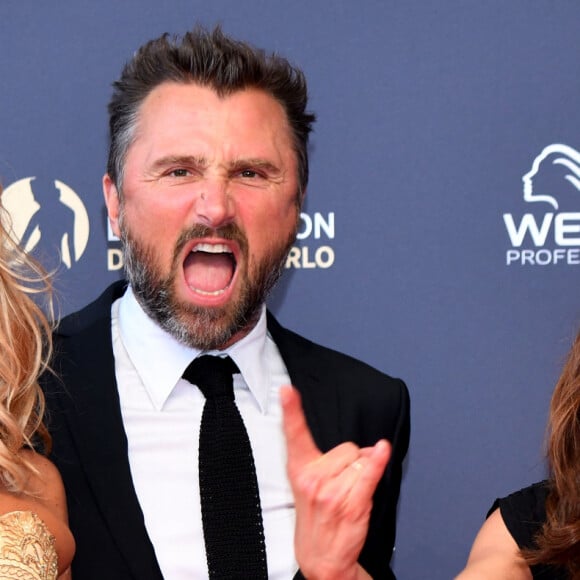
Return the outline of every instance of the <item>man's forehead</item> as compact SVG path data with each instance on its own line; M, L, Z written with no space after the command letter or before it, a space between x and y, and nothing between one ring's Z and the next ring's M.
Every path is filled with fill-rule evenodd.
M142 101L136 111L135 122L133 128L133 141L138 138L145 125L156 122L160 119L169 118L178 111L186 115L196 116L196 122L203 122L205 116L209 117L222 109L240 115L239 120L245 120L252 117L255 121L257 131L266 123L279 123L279 129L286 130L289 138L293 143L293 132L285 107L270 93L260 88L248 87L233 91L227 94L220 94L214 87L204 85L194 82L183 83L173 82L165 82L153 88ZM184 119L180 119L178 123L183 123Z
M155 87L143 101L138 110L130 149L143 138L149 141L170 141L175 138L183 140L192 137L217 135L224 129L230 137L235 135L239 145L239 136L246 143L249 136L251 141L261 141L265 148L269 142L276 143L276 147L289 147L295 152L293 132L284 107L272 96L262 89L250 87L234 91L227 95L221 95L212 87L193 82L187 83L166 82ZM191 151L172 151L177 154L189 154Z
M166 81L152 88L142 101L138 109L140 113L151 101L168 99L183 94L188 94L183 98L187 101L191 101L192 105L198 105L196 101L201 99L208 100L214 99L217 104L226 104L230 101L237 101L242 97L246 100L253 100L265 102L270 101L278 106L285 119L288 120L286 110L282 102L271 93L263 88L254 86L245 86L229 90L222 89L211 84L204 84L193 80L188 82Z

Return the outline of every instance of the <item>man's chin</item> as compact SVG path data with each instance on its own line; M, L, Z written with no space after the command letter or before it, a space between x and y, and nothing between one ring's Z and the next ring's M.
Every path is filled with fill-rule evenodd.
M194 348L201 350L222 350L249 332L256 322L248 320L248 316L242 315L229 305L222 307L204 307L188 303L178 309L179 314L169 317L161 325L180 342Z

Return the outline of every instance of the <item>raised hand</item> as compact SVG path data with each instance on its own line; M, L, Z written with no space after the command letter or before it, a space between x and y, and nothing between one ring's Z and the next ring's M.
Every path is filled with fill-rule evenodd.
M308 580L353 579L370 578L358 564L357 560L366 538L372 505L372 496L389 460L392 446L385 440L381 440L372 447L360 448L353 443L344 443L323 454L317 447L313 440L304 416L298 391L289 386L282 388L280 393L283 412L283 423L288 455L287 470L294 496L296 509L295 554L302 573Z

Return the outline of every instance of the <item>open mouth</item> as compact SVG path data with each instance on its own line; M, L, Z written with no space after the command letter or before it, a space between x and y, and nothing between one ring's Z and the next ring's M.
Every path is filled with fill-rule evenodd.
M217 296L225 292L232 282L236 269L236 259L230 247L226 244L202 242L195 245L184 261L185 279L190 289L200 294L208 296Z

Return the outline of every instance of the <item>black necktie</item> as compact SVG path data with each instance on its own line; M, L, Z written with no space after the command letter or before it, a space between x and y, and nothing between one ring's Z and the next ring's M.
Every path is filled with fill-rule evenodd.
M200 428L199 453L199 476L202 518L209 574L210 579L267 579L266 553L260 501L254 462L250 442L242 418L234 401L233 382L232 374L240 372L231 358L204 355L194 360L184 372L183 378L198 387L206 398Z

